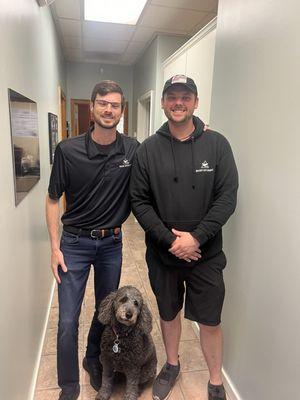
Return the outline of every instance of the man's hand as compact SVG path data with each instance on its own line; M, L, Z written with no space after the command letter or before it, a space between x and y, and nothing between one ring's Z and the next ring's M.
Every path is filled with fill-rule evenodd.
M53 251L52 250L51 259L51 266L53 274L58 284L62 283L58 273L58 267L60 266L63 272L67 272L67 267L64 261L63 253L58 249Z
M201 258L201 251L199 247L199 243L189 232L179 231L173 228L172 231L177 237L173 243L169 251L178 258L189 262L192 260L197 260Z

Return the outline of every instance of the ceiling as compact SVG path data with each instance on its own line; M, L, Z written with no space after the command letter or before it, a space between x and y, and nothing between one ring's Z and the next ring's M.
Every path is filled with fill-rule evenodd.
M218 0L148 0L139 20L135 26L120 24L84 21L84 5L83 0L56 0L50 7L62 45L66 60L76 62L100 62L105 64L128 65L134 64L155 37L159 34L182 36L192 36L217 15ZM131 0L127 0L129 6Z

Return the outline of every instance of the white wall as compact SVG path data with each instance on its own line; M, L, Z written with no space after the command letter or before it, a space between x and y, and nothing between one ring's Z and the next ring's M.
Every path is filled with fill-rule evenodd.
M48 8L40 9L34 0L0 0L0 46L1 52L0 75L0 127L1 135L0 144L1 197L0 218L1 255L0 304L0 398L7 400L22 400L30 398L38 358L53 279L50 272L49 259L49 248L44 216L44 202L49 176L48 112L58 114L58 85L61 84L65 90L65 74L59 46L56 39L54 25ZM7 88L11 88L37 102L41 168L41 179L19 205L15 208L12 153Z
M67 119L71 124L70 107L70 99L90 99L92 91L96 83L97 83L103 80L112 80L117 82L121 87L124 93L126 99L129 103L128 109L129 113L129 134L132 134L133 119L132 115L133 115L133 67L93 63L74 63L67 63Z
M300 143L299 126L300 82L299 78L300 64L300 3L295 0L250 1L238 0L220 0L219 7L213 88L211 126L223 132L229 139L234 150L240 176L240 184L238 209L225 230L225 246L228 257L228 266L225 273L227 292L223 320L225 339L224 362L225 371L236 387L242 400L280 400L300 397L298 385L300 369L300 291L299 287L300 277L299 229L300 223L300 170L299 153Z
M163 71L164 81L175 75L183 74L194 79L198 89L199 105L194 114L201 118L208 125L210 121L210 115L211 97L213 74L214 62L216 27L216 20L215 18L202 29L163 63ZM164 113L161 111L162 121L166 120Z

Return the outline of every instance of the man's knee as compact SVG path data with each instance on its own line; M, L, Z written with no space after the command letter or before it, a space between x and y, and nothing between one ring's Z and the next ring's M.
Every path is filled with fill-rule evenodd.
M79 324L77 318L72 319L68 318L64 318L59 320L58 327L58 334L60 338L73 338L78 336L78 328Z

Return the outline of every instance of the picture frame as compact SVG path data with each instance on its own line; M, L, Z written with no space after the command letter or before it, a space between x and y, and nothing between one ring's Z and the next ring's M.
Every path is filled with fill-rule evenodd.
M15 201L16 206L21 202L40 179L40 165L39 142L38 122L37 103L25 96L11 89L8 89L8 94L11 134L12 155L14 175Z
M58 118L55 114L48 112L48 121L49 141L49 149L50 163L52 166L54 159L54 157L55 149L57 145L58 141Z

